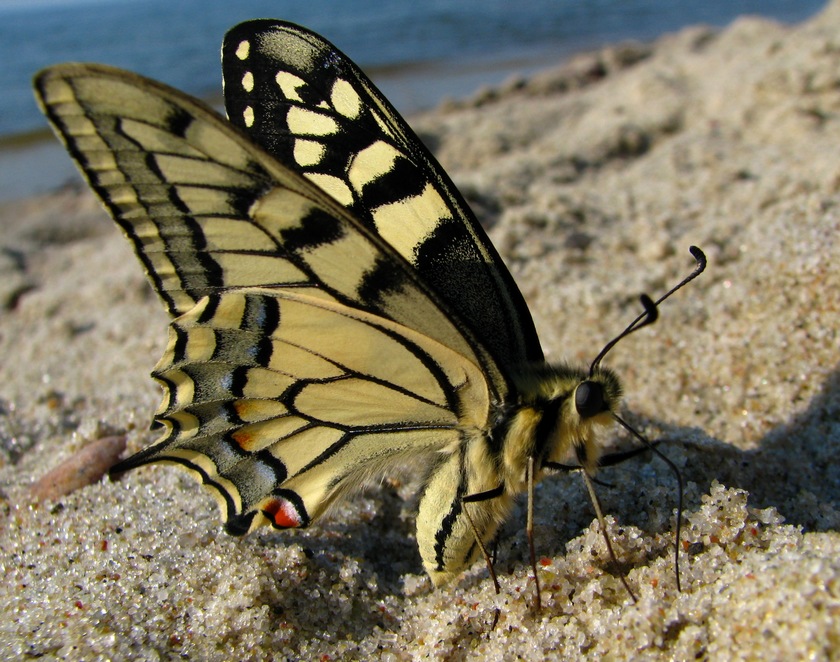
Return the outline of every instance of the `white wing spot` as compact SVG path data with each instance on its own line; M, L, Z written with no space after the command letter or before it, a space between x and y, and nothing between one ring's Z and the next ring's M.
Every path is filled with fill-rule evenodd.
M302 102L297 90L297 88L305 85L305 81L297 76L288 72L280 71L275 75L275 80L285 98L295 101Z
M339 127L335 120L323 114L302 108L298 107L292 107L287 114L287 123L290 131L295 134L302 135L310 135L323 136L332 135L338 133Z
M298 139L294 145L294 159L299 166L303 167L315 165L321 161L325 152L325 148L323 144L319 142L310 140Z
M247 106L243 112L243 119L246 127L252 127L254 123L255 117L254 111L251 106Z
M251 92L254 87L254 78L252 72L248 71L243 76L242 81L242 85L243 89L247 92Z
M353 193L342 179L329 175L317 173L304 173L306 177L334 199L345 206L350 206L354 201Z
M394 147L382 141L378 141L357 153L349 165L348 172L348 179L351 185L355 190L359 191L367 184L387 173L393 168L399 153Z
M438 191L428 182L421 194L378 207L372 213L378 232L398 253L410 261L414 259L416 249L426 238L432 234L442 219L449 217L449 211Z
M331 93L331 102L336 111L342 115L350 119L355 119L359 114L362 108L361 99L350 83L343 79L338 79L333 86Z
M235 52L236 57L240 59L240 60L244 60L248 58L250 50L250 41L244 40L240 42Z

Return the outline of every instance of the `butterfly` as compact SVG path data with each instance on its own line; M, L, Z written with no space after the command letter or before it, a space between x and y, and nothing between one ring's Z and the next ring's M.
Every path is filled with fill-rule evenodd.
M277 20L254 20L235 26L225 37L222 52L227 121L197 99L137 74L97 64L60 64L40 72L33 82L41 108L92 188L131 243L155 291L172 317L167 348L152 374L165 393L154 423L163 430L159 441L113 468L120 472L152 462L172 462L189 470L217 497L227 532L239 536L266 524L282 529L310 526L337 501L396 467L409 467L424 477L417 515L417 541L424 568L437 586L451 580L483 553L492 572L486 548L519 494L527 492L532 513L534 484L574 457L586 476L594 474L604 453L600 433L616 421L622 390L618 376L600 364L609 343L588 369L546 363L527 304L506 267L456 187L403 119L354 63L326 40L305 28ZM698 268L656 303L644 297L645 311L616 340L655 320L659 303L705 268L705 257L692 247Z

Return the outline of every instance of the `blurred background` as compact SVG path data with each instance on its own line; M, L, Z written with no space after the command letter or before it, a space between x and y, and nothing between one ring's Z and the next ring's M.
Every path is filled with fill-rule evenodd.
M725 25L743 14L758 14L786 22L799 22L818 12L827 0L524 0L514 3L497 0L430 0L422 3L399 0L237 0L0 0L0 117L0 202L51 190L77 177L63 149L53 139L31 93L31 77L42 67L64 61L101 62L129 69L162 81L218 105L221 99L220 44L226 30L242 20L264 17L279 18L299 23L325 36L361 66L401 112L408 114L434 106L443 99L470 96L479 86L497 84L513 74L526 74L557 63L577 52L628 39L647 40L691 24Z

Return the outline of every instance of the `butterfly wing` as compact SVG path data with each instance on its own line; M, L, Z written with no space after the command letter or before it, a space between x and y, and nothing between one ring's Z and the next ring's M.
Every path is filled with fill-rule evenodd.
M166 392L156 419L166 429L162 440L119 466L119 471L152 461L178 462L196 473L217 493L231 532L242 533L267 520L278 526L305 526L339 496L401 459L455 451L466 429L487 429L491 402L504 399L503 381L491 358L425 286L411 266L318 187L278 163L205 105L161 84L108 66L69 64L50 68L36 78L35 85L42 107L89 182L133 244L154 287L173 315L169 346L154 374Z
M519 369L523 363L540 362L543 357L532 319L522 296L492 244L448 176L392 106L353 62L319 35L293 24L275 20L254 20L235 26L225 37L222 52L226 108L231 122L245 130L256 143L321 187L404 257L443 301L456 312L507 373Z
M461 445L459 427L469 423L455 412L464 411L479 417L470 424L480 426L490 404L478 366L433 339L389 320L331 301L283 288L273 291L250 289L209 296L172 324L169 345L154 374L167 393L156 419L165 426L164 439L132 460L134 464L165 459L185 465L216 491L230 533L242 534L266 522L280 528L307 526L339 498L399 462L405 465L428 464L436 453Z
M272 159L206 106L172 88L131 73L99 65L68 65L55 66L36 78L36 88L46 114L90 184L134 246L153 286L174 318L192 309L205 296L236 288L261 287L292 288L383 316L415 329L474 359L481 346L469 341L456 319L446 313L411 267L377 236L370 232L318 188Z

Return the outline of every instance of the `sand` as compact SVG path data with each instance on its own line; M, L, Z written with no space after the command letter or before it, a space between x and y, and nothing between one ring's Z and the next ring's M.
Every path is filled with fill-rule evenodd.
M432 659L828 659L840 657L840 333L840 157L840 0L834 0L821 15L796 27L746 17L720 32L697 26L648 44L627 44L586 55L526 80L516 79L412 120L481 216L528 300L549 359L587 362L637 313L639 292L660 293L692 268L688 245L700 245L709 256L708 272L664 305L659 323L618 345L606 362L622 375L627 393L623 413L678 465L686 484L680 593L676 591L673 554L676 496L673 475L662 461L645 455L601 472L599 491L621 567L611 566L580 476L574 473L546 480L536 490L536 538L544 607L535 612L524 532L524 501L504 528L497 551L501 593L497 598L481 562L454 585L435 591L423 574L414 540L415 470L343 503L328 522L298 533L267 531L239 540L223 534L213 500L175 468L151 467L36 504L29 487L51 469L97 440L121 434L133 452L155 439L147 427L160 394L147 375L164 348L166 318L123 238L86 191L73 189L3 206L0 260L0 504L0 657L7 659ZM618 577L622 569L639 600L634 604Z

